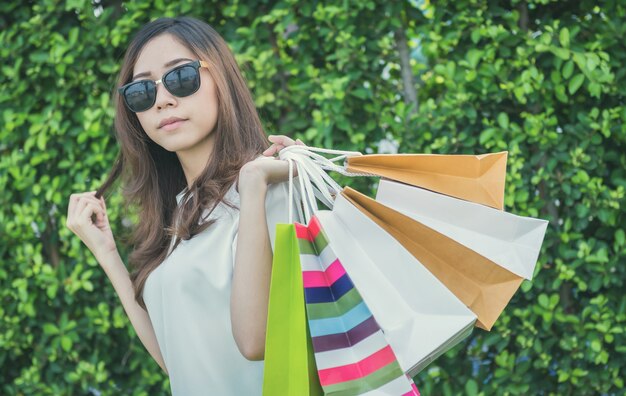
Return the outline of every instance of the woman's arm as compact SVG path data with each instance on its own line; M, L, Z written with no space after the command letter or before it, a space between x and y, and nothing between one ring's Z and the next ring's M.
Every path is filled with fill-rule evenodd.
M268 138L272 144L263 154L269 158L253 160L242 167L239 174L238 187L240 198L240 217L231 296L231 323L233 335L237 345L243 356L250 360L262 360L264 356L270 281L273 256L269 234L265 207L266 195L269 184L287 181L289 170L288 163L272 157L283 148L294 144L305 145L299 139L295 141L287 136L271 134Z
M163 370L167 373L165 365L159 349L153 327L146 311L137 304L134 298L134 291L129 274L120 257L109 223L105 201L103 197L96 198L96 191L70 194L66 226L81 239L94 255L110 280L121 301L126 312L140 339L148 351Z
M158 345L153 326L147 312L137 303L135 299L133 286L128 272L117 250L108 253L104 256L100 257L96 257L112 284L120 299L124 309L132 324L141 342L164 372L168 373Z
M266 219L265 200L268 187L261 167L256 164L265 161L254 161L245 165L240 172L239 180L240 212L239 226L231 295L231 325L234 338L240 351L245 358L251 360L261 360L264 356L264 350L272 259L273 257Z

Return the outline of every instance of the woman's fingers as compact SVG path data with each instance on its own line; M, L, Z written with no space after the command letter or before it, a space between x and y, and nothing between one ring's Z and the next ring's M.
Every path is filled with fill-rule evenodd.
M263 155L268 156L273 156L281 150L285 146L274 144L272 144L268 149L263 152Z
M90 203L95 204L95 202L91 199L89 197L83 196L84 197L79 197L74 209L73 213L73 217L77 218L86 206Z
M273 156L281 150L286 147L293 145L305 145L300 139L296 139L295 141L291 138L287 136L283 135L268 135L268 140L273 143L268 149L263 152L263 155L269 156Z
M103 198L99 200L95 198L95 190L90 192L72 194L70 197L70 202L68 207L67 226L71 229L75 227L78 223L81 215L89 204L91 204L101 210L103 215L106 216L106 207Z
M285 146L293 145L295 143L293 139L287 136L283 135L269 135L268 138L272 143Z
M70 203L68 206L68 216L66 221L66 225L74 234L78 236L91 252L97 257L101 256L101 253L107 253L116 249L115 241L113 237L106 212L106 207L103 197L95 198L95 191L73 194L70 197Z
M102 210L98 205L91 202L88 202L80 213L78 220L79 224L83 227L86 227L92 224L92 214L96 214L97 221L103 220L103 215Z
M88 203L88 201L84 199L79 198L76 204L73 212L71 216L73 225L78 225L79 223L80 215Z

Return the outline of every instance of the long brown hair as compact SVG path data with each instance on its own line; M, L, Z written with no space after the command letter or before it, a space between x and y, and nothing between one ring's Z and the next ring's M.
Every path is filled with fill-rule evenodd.
M115 180L120 176L125 209L137 208L138 223L133 225L128 242L133 248L128 258L136 300L144 309L143 290L148 275L166 258L172 238L176 238L173 250L182 239L190 239L210 226L214 221L201 221L205 209L212 211L234 183L243 164L255 158L269 146L251 95L234 57L223 38L209 25L192 17L159 18L143 26L133 38L126 52L118 79L118 87L130 82L135 64L140 52L147 42L159 35L169 33L191 50L198 58L208 62L211 75L215 82L218 101L218 119L213 133L215 141L213 152L204 169L184 195L179 209L175 196L187 186L184 172L175 152L170 152L153 142L143 130L135 113L128 110L116 88L113 93L116 114L114 125L120 152L107 179L96 193L96 197L102 196ZM176 217L178 225L172 224ZM232 207L232 203L224 202Z

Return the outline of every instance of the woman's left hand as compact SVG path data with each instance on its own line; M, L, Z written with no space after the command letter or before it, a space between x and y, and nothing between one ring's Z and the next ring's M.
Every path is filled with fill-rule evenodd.
M264 188L271 184L287 181L289 177L289 167L287 161L281 160L273 156L285 147L293 145L305 145L300 139L295 140L283 135L272 135L267 138L273 143L263 154L266 157L261 157L247 163L242 167L239 173L238 186L240 193L249 189L258 191L259 188ZM294 176L298 175L294 171Z

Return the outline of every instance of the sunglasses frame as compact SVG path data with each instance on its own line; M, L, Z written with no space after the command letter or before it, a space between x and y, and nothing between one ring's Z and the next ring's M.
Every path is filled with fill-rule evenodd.
M150 106L143 110L137 111L133 110L129 104L126 97L125 93L126 89L135 84L140 83L151 82L155 84L155 92L158 84L162 84L169 93L176 97L184 97L189 96L196 92L200 86L200 82L197 89L185 96L180 96L175 94L171 92L165 83L163 82L168 74L183 67L193 67L199 75L199 69L203 67L208 69L208 62L201 60L197 60L191 62L179 65L165 72L160 79L156 80L144 79L130 82L118 88L118 91L121 95L127 108L131 111L136 113L146 111L153 107L156 102L156 92L154 98L154 99Z

